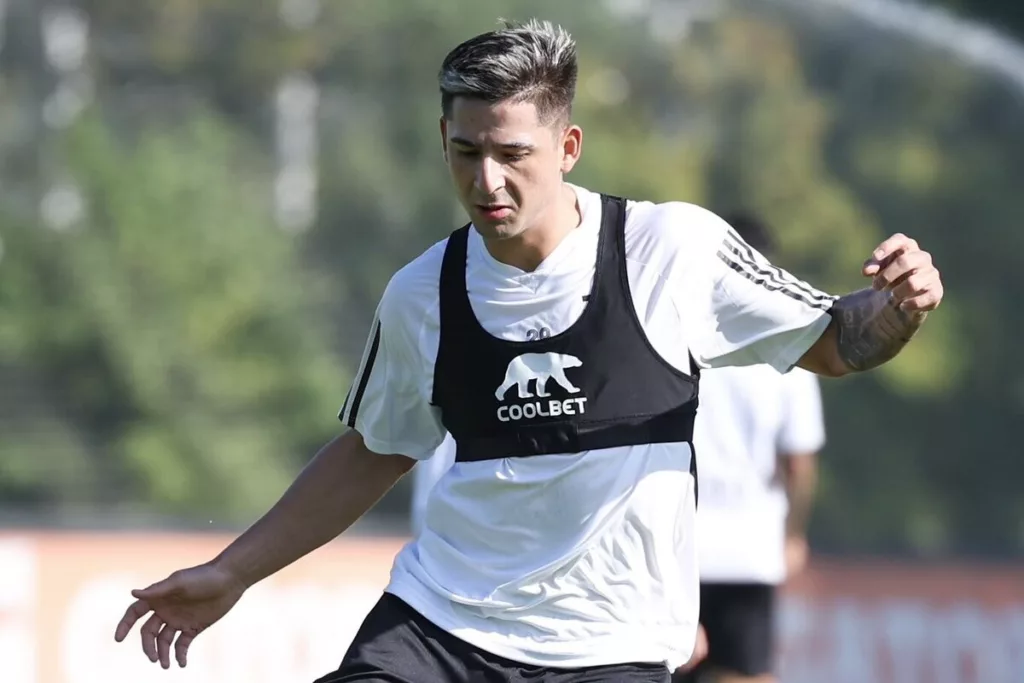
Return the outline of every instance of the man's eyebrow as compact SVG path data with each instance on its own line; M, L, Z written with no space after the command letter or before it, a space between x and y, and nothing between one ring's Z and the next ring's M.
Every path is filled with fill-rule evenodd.
M532 144L523 142L511 142L498 145L497 146L503 149L510 150L517 150L526 151L531 150L535 147ZM449 141L453 144L464 147L471 148L475 148L480 147L475 142L461 137L452 137Z

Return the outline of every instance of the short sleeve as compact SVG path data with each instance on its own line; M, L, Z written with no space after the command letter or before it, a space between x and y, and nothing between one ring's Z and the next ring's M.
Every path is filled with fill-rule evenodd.
M708 330L698 337L696 361L706 367L741 366L765 363L782 372L788 372L821 335L831 320L829 312L836 297L820 291L786 271L772 264L762 255L742 240L724 221L720 221L722 230L715 251L709 255L709 275L712 279Z
M427 364L419 347L418 338L425 312L414 310L423 297L407 291L407 278L395 277L389 284L378 306L361 362L339 416L343 423L360 433L368 449L381 454L401 454L417 460L427 459L442 442L446 433L436 409L430 404L428 387L432 382L432 362Z
M777 440L777 451L783 454L806 454L818 452L824 445L826 437L820 386L817 376L798 367L783 377L783 404L785 412Z

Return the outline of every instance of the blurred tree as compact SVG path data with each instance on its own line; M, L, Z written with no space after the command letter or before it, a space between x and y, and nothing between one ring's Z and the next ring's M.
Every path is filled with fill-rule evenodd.
M98 111L66 136L66 158L85 195L87 215L79 227L60 234L22 225L8 230L6 266L0 270L0 359L39 381L45 423L22 423L18 440L6 436L1 445L8 483L39 506L72 508L144 501L151 510L184 518L216 510L235 522L247 518L283 488L303 460L331 433L345 378L325 343L324 329L313 313L324 306L327 284L300 267L296 242L269 222L261 163L244 141L213 116L195 113L180 125L142 133L131 141L115 138Z
M745 7L743 12L727 13L712 22L697 25L675 49L675 108L680 118L666 125L670 131L682 131L710 147L705 168L708 204L722 212L741 207L759 212L774 226L779 239L778 262L820 287L839 294L869 285L859 272L864 259L885 235L871 204L844 182L828 155L830 139L843 113L807 78L797 39L799 22L783 12ZM823 489L814 528L815 541L842 538L847 548L866 538L859 550L870 550L904 513L905 498L893 497L882 482L871 482L862 487L832 486L837 479L869 476L863 458L844 460L843 455L851 452L860 457L860 440L836 439L834 425L860 430L871 415L870 405L880 403L891 411L896 398L882 387L886 384L899 389L912 380L903 367L929 367L934 355L923 352L934 333L934 324L898 359L868 376L826 384L831 439L823 466ZM902 457L892 455L896 445L888 443L882 449L905 469L919 451L912 448ZM908 489L928 491L927 481L912 478L900 480ZM947 357L956 351L948 346L936 352ZM860 507L878 511L877 516L860 513ZM933 375L925 370L921 375L925 384ZM866 383L868 391L854 392Z
M913 353L891 366L893 370L830 392L838 406L859 406L861 421L833 419L830 496L818 528L837 548L889 550L901 548L928 555L957 552L982 555L1024 550L1024 516L1019 505L1024 464L1008 454L1018 451L1014 426L1024 412L1024 376L1015 370L1015 340L1024 323L1024 311L1017 303L1024 295L1024 277L1016 266L1023 240L1017 225L1024 210L1024 196L1016 189L1024 185L1024 94L1005 80L922 46L909 44L897 35L878 35L862 27L836 22L799 33L803 62L814 89L834 102L835 122L824 147L830 166L846 187L870 206L887 233L904 231L929 246L946 281L946 301L913 345ZM871 533L845 522L858 510L859 523L874 529ZM877 491L878 500L866 502L864 491ZM866 424L873 425L869 444L862 433Z
M494 26L496 18L537 15L567 24L579 40L581 71L576 116L586 129L584 158L570 180L604 191L657 200L682 199L725 211L741 205L763 213L781 233L781 264L836 293L863 286L860 263L877 240L900 229L917 236L933 251L947 279L947 302L903 357L871 375L825 383L830 438L813 532L819 545L833 551L1002 554L1024 552L1023 466L1012 458L1024 396L1012 346L1024 326L1024 284L1016 266L1024 175L1022 98L1005 84L906 39L845 16L837 7L738 0L717 3L611 2L578 6L532 0L446 4L436 0L320 2L87 0L96 92L104 107L64 137L73 175L85 185L89 219L79 232L46 233L21 213L0 226L6 256L0 267L0 496L38 507L113 493L111 501L152 500L155 509L180 515L263 509L299 461L330 432L347 387L329 348L358 359L376 300L393 271L465 220L449 189L437 138L436 70L446 51L465 37ZM288 238L270 226L273 90L285 73L307 71L319 86L319 220L308 234ZM7 117L0 129L4 149L24 131ZM1 108L33 79L21 77L0 96ZM401 510L401 487L383 505ZM196 116L196 103L215 113Z

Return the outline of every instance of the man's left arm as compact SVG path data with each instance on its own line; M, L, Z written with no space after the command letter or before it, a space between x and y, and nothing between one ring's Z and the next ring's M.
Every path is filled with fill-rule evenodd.
M831 310L831 321L823 334L800 359L798 366L820 375L836 377L872 369L886 363L900 353L924 322L929 312L938 307L943 297L943 285L929 253L920 249L916 241L901 234L896 234L881 244L863 266L862 275L873 278L872 287L843 296L835 301Z

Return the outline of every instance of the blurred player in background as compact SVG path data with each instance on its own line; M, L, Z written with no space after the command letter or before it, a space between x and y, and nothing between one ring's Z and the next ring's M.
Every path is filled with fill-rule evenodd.
M803 570L808 556L806 528L816 486L817 453L826 441L820 389L816 375L797 368L783 375L764 365L706 370L702 375L700 405L693 439L699 460L700 499L696 519L701 586L700 611L709 649L706 657L693 672L675 674L675 683L774 683L774 627L778 585ZM769 229L756 216L740 212L726 218L747 243L771 259L774 251Z

